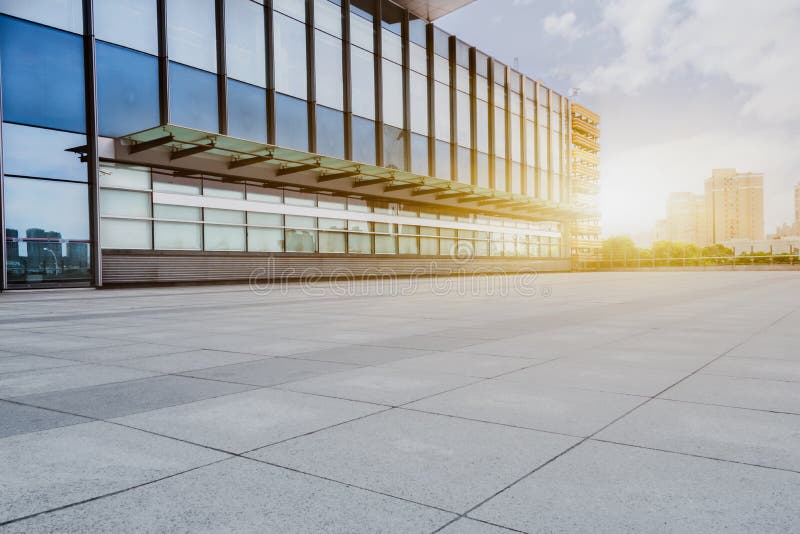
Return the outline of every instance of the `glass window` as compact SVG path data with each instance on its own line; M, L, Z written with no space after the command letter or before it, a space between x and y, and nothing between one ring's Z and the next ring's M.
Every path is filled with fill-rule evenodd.
M347 249L346 244L346 234L339 232L319 232L319 253L345 253Z
M494 188L501 191L507 191L507 184L506 177L507 179L506 161L504 158L496 157L495 160L495 177Z
M66 149L86 144L86 137L82 135L12 124L3 123L3 169L6 175L14 174L24 176L80 181L87 182L87 171L86 164L81 162L78 154L66 151Z
M100 229L101 245L103 249L152 249L152 222L141 220L109 219L105 218L101 220Z
M470 103L470 99L469 95L461 92L457 92L457 141L460 146L471 148L471 124Z
M485 77L477 76L476 79L476 97L481 100L488 101L488 81Z
M335 109L343 110L343 82L341 41L321 31L315 31L315 38L316 103ZM317 0L326 3L330 3L326 0Z
M94 3L94 21L95 35L97 39L118 44L154 55L158 55L158 33L156 0L104 0Z
M229 77L261 87L266 87L266 53L264 23L264 7L250 0L226 0L225 6L226 70Z
M370 164L375 164L376 158L375 125L373 121L354 116L352 118L352 138L353 161Z
M349 198L347 202L347 210L352 211L365 213L369 213L372 211L369 202L365 200L361 199L353 198Z
M341 37L342 25L342 13L341 6L337 3L326 0L315 0L314 19L315 27L337 37Z
M394 225L382 223L375 223L375 231L384 235L375 235L375 254L397 254L397 245Z
M257 226L276 227L283 227L283 214L253 212L247 212L247 224L251 227Z
M403 84L402 69L400 65L383 59L382 65L383 67L382 73L383 79L383 123L403 129Z
M519 115L510 115L510 129L511 133L510 146L511 157L513 161L520 162L522 155L521 132L521 120Z
M424 135L428 135L428 78L415 72L410 72L410 96L411 120L410 129L414 132Z
M5 17L0 17L0 64L2 68L2 91L4 120L8 121L85 133L85 112L82 37Z
M216 72L216 31L215 0L167 0L168 47L170 60L212 72Z
M429 174L428 163L428 138L417 134L411 134L411 172L427 176Z
M478 99L477 104L476 126L477 142L477 149L482 152L489 152L489 108L487 102Z
M426 21L417 17L412 14L409 14L409 39L411 43L422 47L426 47L427 38L426 27L427 29Z
M264 188L251 186L246 189L246 196L247 200L251 200L259 202L271 203L275 203L279 204L283 202L283 193L280 189Z
M204 228L204 249L210 251L245 251L245 228L242 226L227 226L210 224L206 224Z
M489 155L482 153L477 153L477 170L476 168L477 176L477 185L481 187L490 187Z
M162 204L156 204L153 206L154 218L159 219L177 221L185 221L198 222L202 220L202 213L201 208L188 206L178 206Z
M532 197L536 197L536 169L532 166L526 166L525 183L525 195Z
M228 78L228 134L242 139L267 142L266 91L262 88L236 81Z
M195 223L172 222L156 221L154 227L155 249L160 250L201 250L202 246L202 225Z
M102 189L100 192L100 205L99 205L101 216L127 217L136 218L149 218L151 215L151 195L147 192L140 192L109 189Z
M506 150L506 119L505 110L499 107L494 107L494 128L495 154L499 156L505 156Z
M170 121L175 124L210 132L215 132L219 129L217 106L217 80L216 76L201 70L170 62L169 70L170 90Z
M69 280L88 280L91 274L89 260L89 225L88 190L86 184L59 182L5 176L4 184L6 233L7 271L9 282L35 282Z
M447 180L451 179L451 156L450 152L451 148L449 143L437 140L435 144L435 157L436 177Z
M0 0L0 13L5 13L19 18L34 21L49 26L80 34L83 32L82 15L82 0L62 0L58 1L48 0Z
M203 186L203 196L209 197L235 199L244 199L244 185L233 183L227 183L219 181L205 180ZM237 220L235 221L225 221L228 222L240 222ZM215 221L219 223L223 221Z
M549 137L547 128L541 125L540 127L538 143L539 161L539 167L545 175L549 170L548 156L548 141Z
M344 159L344 146L343 113L339 111L334 110L321 106L317 106L317 111L316 115L317 123L317 153Z
M388 125L384 125L383 130L384 159L383 166L392 169L405 170L405 135L403 131Z
M438 56L434 56L434 77L435 81L439 82L448 86L450 85L450 66L448 60L442 57Z
M525 121L525 154L526 160L529 165L535 165L536 161L535 155L535 123L531 121Z
M351 64L352 110L354 114L370 119L375 119L375 91L374 68L374 55L355 46L351 46Z
M365 234L360 234L350 233L348 236L348 252L352 254L372 254L372 236Z
M350 220L347 223L347 229L352 232L367 232L371 231L370 222L366 221Z
M158 85L158 65L156 57L117 46L99 42L96 45L98 120L99 134L103 136L116 137L150 128L160 124Z
M150 174L150 169L146 167L141 167L119 164L101 163L99 173L99 182L102 187L115 187L147 190L151 189Z
M457 178L459 182L470 184L471 182L471 152L469 148L458 147L457 152L457 160L458 165L457 170Z
M511 167L511 192L513 193L522 194L522 168L520 164L516 162L512 162Z
M383 28L381 33L382 43L382 55L384 59L390 60L398 64L402 64L402 41L399 35Z
M346 202L344 198L330 195L319 194L317 198L317 207L326 209L339 210L345 210L345 206ZM326 226L326 228L339 228L344 229L343 222L341 221L334 226Z
M286 226L295 226L295 228L287 228L285 231L285 238L286 252L313 253L317 251L317 231L313 229L313 218L301 217L293 217L287 216ZM307 223L298 219L310 219L312 227L308 228L300 228L298 227Z
M248 251L255 252L283 252L283 230L279 228L257 228L249 227L247 233Z
M303 100L301 100L280 94L276 94L276 108L275 112L276 120L276 141L279 146L301 150L308 150L308 114L307 103Z
M450 91L449 87L437 82L434 85L435 109L435 134L437 139L449 142L451 139L451 120L450 97Z
M417 237L399 236L398 241L398 253L405 255L419 255L419 245Z
M276 90L282 93L303 99L307 98L306 37L306 28L304 24L278 13L274 13L274 61ZM295 2L299 5L303 2Z
M437 27L434 27L434 52L438 55L446 59L449 59L449 40L450 36L448 34Z
M374 29L372 21L365 19L355 13L350 13L350 37L351 43L365 50L370 51L374 51ZM354 7L351 2L351 11Z
M461 92L469 94L470 92L470 77L468 69L457 65L456 70L456 88Z
M200 195L200 181L195 179L159 174L154 171L153 182L153 190L174 193L190 195Z
M274 10L279 11L300 21L305 21L306 16L305 5L305 1L299 0L273 0L273 6Z
M420 254L430 256L438 254L438 239L434 237L420 237L419 241L420 245ZM428 230L431 230L436 231L432 228Z
M409 67L410 69L419 73L427 75L427 53L424 47L411 43L409 46Z

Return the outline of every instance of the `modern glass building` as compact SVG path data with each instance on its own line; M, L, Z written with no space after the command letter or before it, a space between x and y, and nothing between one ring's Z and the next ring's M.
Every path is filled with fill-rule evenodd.
M0 58L2 129L3 288L248 279L255 268L275 277L292 277L311 269L319 275L511 270L566 270L569 266L569 227L576 214L570 203L570 102L547 87L437 28L430 19L467 2L461 0L93 0L0 0Z

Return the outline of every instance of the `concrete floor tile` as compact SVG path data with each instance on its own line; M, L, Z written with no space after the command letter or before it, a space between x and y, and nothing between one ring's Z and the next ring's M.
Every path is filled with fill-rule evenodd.
M701 374L709 374L747 378L753 378L784 381L800 382L800 359L795 361L791 360L759 358L723 357L712 363L700 371Z
M5 398L85 387L102 384L126 381L155 376L155 373L139 370L116 367L87 364L81 364L57 368L4 374L0 375L0 397Z
M209 350L190 350L185 352L140 358L122 360L115 362L116 365L164 373L179 373L252 361L270 358L266 356L243 353L226 352Z
M452 514L333 482L244 459L235 458L100 500L37 517L11 525L7 533L49 532L78 533L106 531L124 533L203 532L277 532L288 534L335 533L346 534L391 534L399 532L429 534L452 519Z
M461 518L439 531L442 534L513 534L515 531L493 525L483 522L467 518Z
M782 533L796 531L800 520L797 508L797 496L800 489L800 476L795 473L597 442L588 442L577 447L473 511L468 516L528 532L568 533L583 532L616 534L621 532L708 533Z
M17 401L45 408L56 409L75 414L100 419L108 419L193 402L204 399L222 396L249 390L256 386L245 385L198 379L180 376L158 376L148 378L34 395L15 397Z
M149 343L133 343L127 342L123 345L117 345L110 347L104 347L71 351L60 352L58 357L90 363L98 363L115 362L121 360L171 354L187 351L189 348L173 345L164 345Z
M411 409L472 419L578 436L588 436L646 400L641 397L602 392L491 380L475 384L413 403L406 406Z
M754 464L800 472L800 416L655 399L636 410L597 435L597 439Z
M255 451L248 456L395 496L457 512L463 512L575 443L577 439L533 431L402 410L393 410Z
M13 355L15 356L0 357L0 374L15 372L28 371L61 367L78 364L76 362L68 360L30 355Z
M452 352L438 352L401 360L382 365L391 368L412 371L423 371L435 373L448 373L479 378L488 378L536 364L540 361L530 359Z
M66 426L90 421L85 418L34 407L4 401L0 401L0 438Z
M240 453L376 412L382 409L378 406L272 389L261 389L118 418L113 421L134 427L232 452Z
M182 373L187 376L261 386L269 386L302 380L320 375L325 375L355 368L355 366L337 363L312 361L287 358L268 358L255 361L210 368Z
M477 378L448 374L401 370L382 367L369 367L356 369L284 384L281 389L395 406L410 402L477 381Z
M688 378L684 381L664 393L661 398L701 403L715 404L735 407L800 414L800 383L702 374L698 374Z
M385 347L366 345L345 345L332 348L298 354L291 356L296 358L343 363L357 365L379 365L433 353L432 351L402 348Z
M103 422L93 422L10 437L0 440L0 463L3 467L3 474L0 478L0 522L6 521L121 490L224 458L225 454Z

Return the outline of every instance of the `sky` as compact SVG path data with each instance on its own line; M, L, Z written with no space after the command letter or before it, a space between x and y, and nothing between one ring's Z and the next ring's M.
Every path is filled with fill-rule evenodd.
M800 180L800 0L516 0L479 0L435 22L439 27L512 66L516 57L521 71L564 95L577 88L576 101L601 114L601 202L603 235L647 236L664 213L668 193L680 191L703 193L704 181L714 168L734 168L743 172L762 172L765 176L765 224L769 234L781 223L794 221L793 188Z

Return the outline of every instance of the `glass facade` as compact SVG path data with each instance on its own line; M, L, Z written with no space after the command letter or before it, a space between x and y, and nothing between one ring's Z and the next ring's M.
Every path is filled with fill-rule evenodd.
M94 5L95 62L85 64L81 0L0 0L0 67L2 71L2 146L6 217L7 279L27 284L50 281L87 281L92 278L91 247L99 235L101 248L116 249L435 255L464 246L480 255L548 256L559 249L556 235L527 236L523 245L517 232L493 229L461 231L421 222L344 219L249 210L236 214L187 206L168 206L152 201L157 192L195 185L155 179L151 170L106 166L100 176L98 235L90 236L91 183L81 147L87 144L86 74L95 69L98 136L119 137L157 126L162 121L195 129L364 163L560 203L569 202L569 103L565 99L387 0L354 0L344 4L330 0L164 0L166 17L158 18L159 0L95 0ZM395 214L402 208L371 204L369 214ZM349 200L336 210L360 213ZM464 204L464 208L477 217L478 205ZM251 201L251 192L243 190L241 200ZM216 13L224 14L224 24L217 24ZM420 200L436 205L433 195ZM430 220L444 221L440 212Z

